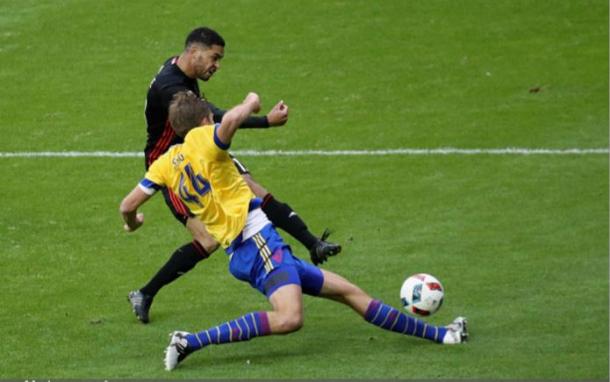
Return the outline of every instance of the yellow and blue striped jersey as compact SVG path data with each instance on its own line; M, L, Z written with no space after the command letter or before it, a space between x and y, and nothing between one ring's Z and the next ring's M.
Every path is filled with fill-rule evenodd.
M202 126L191 130L186 136L183 143L172 147L151 165L140 185L143 190L150 194L162 187L170 188L205 225L208 232L226 249L245 227L250 202L254 195L237 170L227 151L229 146L222 143L215 134L220 124Z

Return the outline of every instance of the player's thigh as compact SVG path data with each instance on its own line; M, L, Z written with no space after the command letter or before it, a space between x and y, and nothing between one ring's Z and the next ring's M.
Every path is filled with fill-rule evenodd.
M303 312L302 291L300 286L296 284L287 284L277 289L269 298L269 300L273 308L272 312L268 312L268 318L270 327L273 333L289 333L300 329L303 324Z
M321 269L324 277L324 281L319 296L337 301L346 304L362 315L365 313L372 298L360 288L343 277L327 270Z
M302 314L303 308L302 290L300 285L294 284L288 284L279 288L269 297L269 301L276 312L287 314Z
M202 221L195 217L193 218L188 218L186 224L187 229L189 230L194 239L200 243L209 255L217 249L219 245L217 241L208 233Z

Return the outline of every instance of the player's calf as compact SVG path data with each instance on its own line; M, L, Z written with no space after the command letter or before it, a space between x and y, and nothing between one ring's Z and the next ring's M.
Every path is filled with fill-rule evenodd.
M164 361L166 370L172 370L190 354L195 351L202 349L210 345L218 345L242 341L247 341L253 338L272 334L269 325L268 312L252 312L238 318L197 333L192 333L177 331L170 334L170 343L166 349Z

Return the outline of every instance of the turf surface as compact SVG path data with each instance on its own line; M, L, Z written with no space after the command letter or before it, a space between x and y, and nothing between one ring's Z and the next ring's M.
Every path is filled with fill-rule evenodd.
M162 370L161 357L171 329L202 330L250 311L269 307L262 297L227 273L227 259L219 252L158 295L148 327L136 322L125 299L127 291L142 285L187 237L158 198L144 208L147 222L139 233L123 234L117 205L143 173L142 158L0 158L3 197L0 202L0 265L3 272L0 378L318 378L608 379L608 155L558 156L478 156L290 157L243 157L256 179L296 209L316 233L329 225L345 252L324 266L349 278L377 297L397 307L399 286L408 274L424 271L436 275L446 286L446 302L431 322L442 325L463 314L471 320L472 339L465 347L443 347L376 329L341 305L305 298L305 327L297 334L205 349L170 374ZM260 92L266 111L281 98L292 108L286 128L239 133L233 148L300 150L423 148L601 148L608 147L608 2L599 1L433 1L427 2L309 1L186 1L178 3L143 1L0 1L0 151L140 151L144 145L143 99L149 82L164 59L179 52L188 30L205 23L222 33L228 43L221 69L202 89L217 105L230 106L251 89ZM301 247L289 238L298 254L307 257Z

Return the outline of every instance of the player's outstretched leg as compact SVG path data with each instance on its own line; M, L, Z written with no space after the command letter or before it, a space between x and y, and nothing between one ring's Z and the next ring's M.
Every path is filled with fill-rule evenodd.
M410 316L378 300L372 298L358 287L339 275L323 269L324 281L320 295L348 305L364 318L367 322L387 330L418 337L444 344L458 344L466 341L468 335L465 318L461 317L456 318L452 323L444 327L431 325L422 320Z
M197 333L192 333L181 331L175 331L170 334L170 342L165 351L165 369L171 371L190 354L211 345L217 345L234 342L247 341L253 338L263 336L275 334L287 334L300 329L303 323L302 294L300 285L289 284L279 288L270 296L269 300L274 310L267 312L253 312Z
M238 318L197 333L192 333L181 331L175 331L170 334L170 342L165 351L165 356L164 361L166 370L171 371L190 354L209 345L218 345L233 342L242 341L246 341L259 336L265 336L271 334L269 325L267 312L252 312Z

